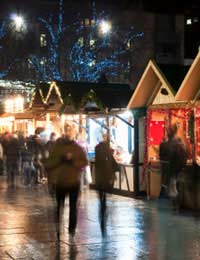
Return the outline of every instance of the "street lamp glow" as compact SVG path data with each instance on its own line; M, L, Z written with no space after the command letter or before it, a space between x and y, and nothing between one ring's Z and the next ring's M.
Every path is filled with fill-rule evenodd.
M104 21L104 20L100 22L100 30L102 34L106 34L110 32L111 28L112 27L110 22L106 21Z
M16 31L21 31L24 25L24 21L23 17L19 15L13 14L11 17L11 18L13 21Z

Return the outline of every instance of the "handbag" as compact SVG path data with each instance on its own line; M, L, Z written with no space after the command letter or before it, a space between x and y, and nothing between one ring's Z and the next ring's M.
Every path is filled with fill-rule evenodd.
M120 167L118 163L116 161L114 157L112 156L111 160L112 158L112 171L115 172L119 172L120 171Z

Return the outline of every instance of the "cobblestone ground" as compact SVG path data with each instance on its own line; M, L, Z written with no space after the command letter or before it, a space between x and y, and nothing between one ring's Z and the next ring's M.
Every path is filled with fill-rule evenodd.
M114 195L110 195L108 199L108 204L107 235L104 237L101 236L98 219L98 200L95 191L86 190L81 193L80 200L77 232L73 238L68 235L68 199L66 202L63 223L61 229L61 236L59 244L56 238L56 230L54 218L54 203L52 199L48 194L45 185L39 185L36 187L25 187L18 182L16 188L8 188L4 177L0 176L0 260L20 259L29 260L33 259L38 260L64 259L77 260L94 260L98 259L111 260L150 260L200 260L200 218L189 213L173 213L167 200L154 201L145 201L122 197Z

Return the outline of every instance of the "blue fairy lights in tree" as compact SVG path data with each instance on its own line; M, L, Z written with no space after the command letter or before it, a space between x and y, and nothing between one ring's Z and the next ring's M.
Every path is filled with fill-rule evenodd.
M120 76L120 72L128 71L129 62L128 61L129 47L130 43L134 41L138 38L143 36L143 33L135 33L133 26L127 31L120 31L120 28L111 25L109 18L101 14L97 20L91 20L90 24L86 25L82 23L75 31L76 32L75 39L73 43L69 54L70 64L70 71L71 79L75 81L83 81L96 82L102 74L106 73L106 76L113 79Z
M46 31L48 44L46 45L47 53L44 55L39 56L34 54L30 55L29 60L35 69L39 80L49 81L52 80L67 80L78 81L97 82L100 76L105 72L107 77L112 80L117 79L121 74L125 75L130 69L129 57L130 55L130 44L143 36L143 33L136 33L133 27L129 28L128 30L111 23L111 19L102 12L101 14L97 15L95 4L93 6L93 10L92 19L81 19L79 15L75 22L70 25L66 26L64 22L63 0L60 0L57 21L55 24L55 17L51 14L47 20L40 16L38 19L40 23ZM63 65L65 69L62 71ZM87 24L84 22L88 20Z
M0 25L0 40L4 38L7 32L7 28L6 23L5 21L2 21ZM4 78L8 73L10 69L10 66L9 66L5 69L1 69L0 74L0 79ZM1 57L4 53L3 52L3 47L0 43L0 55Z
M61 46L64 33L65 33L66 27L63 22L64 13L63 10L63 0L59 0L59 9L58 18L56 23L54 22L54 18L52 14L46 19L42 17L39 17L38 20L45 29L47 33L47 39L48 43L47 50L47 55L40 56L36 55L30 55L29 60L30 62L34 67L38 74L38 78L45 81L50 80L63 80L63 76L61 72L60 65L60 55L61 57L60 46Z
M139 38L143 36L143 33L136 33L133 27L125 29L110 23L111 19L102 12L98 15L97 14L95 1L92 1L92 18L89 22L88 18L86 24L79 18L74 31L75 31L74 40L69 54L70 64L70 74L72 80L77 81L100 82L103 74L107 82L107 77L114 79L119 77L121 73L129 72L130 66L129 58L130 54L131 44Z

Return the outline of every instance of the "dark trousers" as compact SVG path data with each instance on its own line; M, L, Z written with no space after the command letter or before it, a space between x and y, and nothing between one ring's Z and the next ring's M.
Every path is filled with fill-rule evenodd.
M64 207L65 198L69 193L69 232L75 232L76 227L77 223L77 205L78 197L80 189L80 186L76 186L78 187L68 188L60 188L56 187L56 192L57 210L57 217L58 223L60 220L60 209L61 211Z
M16 167L18 167L17 160L15 161L8 161L6 162L7 174L7 180L8 184L14 185L15 184L15 180L18 168Z
M100 213L99 211L100 217L100 224L102 233L104 234L105 230L106 220L106 207L107 209L106 200L106 191L102 190L100 190L98 191L99 195L100 207Z

